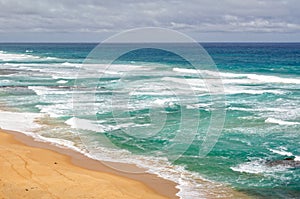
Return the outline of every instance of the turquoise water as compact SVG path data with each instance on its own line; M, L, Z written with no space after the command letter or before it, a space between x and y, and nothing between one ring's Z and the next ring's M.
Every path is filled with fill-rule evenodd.
M213 181L231 185L235 188L257 198L300 198L300 169L283 164L271 167L270 162L290 157L295 158L295 162L300 161L299 138L300 120L300 43L206 43L202 46L210 55L219 69L219 73L205 68L201 73L203 79L222 78L225 98L224 107L226 114L224 127L212 150L204 157L199 156L206 133L211 124L211 117L221 93L209 94L194 68L188 61L173 53L151 48L136 50L123 55L113 62L110 68L100 65L93 66L96 61L91 57L85 60L96 44L0 44L0 101L15 111L22 112L30 118L30 113L42 113L34 122L38 121L39 127L25 130L45 137L71 141L64 145L77 148L95 158L135 163L176 182L181 183L181 197L186 198L203 197L197 179L201 177ZM128 44L111 44L106 53L111 54ZM193 53L187 44L172 44L177 48ZM182 127L183 113L187 116ZM184 135L179 140L175 139L177 135ZM195 121L199 123L195 132Z

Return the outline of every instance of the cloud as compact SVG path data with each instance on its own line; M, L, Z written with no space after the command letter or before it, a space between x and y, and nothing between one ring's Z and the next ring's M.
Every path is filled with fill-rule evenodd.
M214 32L242 32L267 33L271 32L278 33L300 33L300 13L298 9L300 6L300 1L294 0L247 0L243 1L237 0L193 0L189 1L171 0L167 1L157 0L141 0L105 1L89 0L85 1L77 0L42 0L38 1L26 0L0 0L0 32L46 32L50 33L91 32L116 32L127 29L140 27L151 26L170 28L181 31L197 33Z

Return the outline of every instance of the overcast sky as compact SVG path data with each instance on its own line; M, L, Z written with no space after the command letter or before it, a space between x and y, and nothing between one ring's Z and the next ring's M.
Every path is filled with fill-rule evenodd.
M0 0L0 41L9 41L13 42L24 41L73 41L77 42L88 41L101 41L107 37L124 30L141 27L158 27L169 28L183 32L199 41L300 41L300 0L192 0L188 1L172 0L167 1L155 0L122 0L124 1L105 0Z

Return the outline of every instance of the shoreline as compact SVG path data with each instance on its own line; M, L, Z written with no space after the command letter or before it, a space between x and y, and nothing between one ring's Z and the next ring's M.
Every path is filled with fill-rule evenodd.
M25 151L31 151L42 150L42 156L37 156L43 159L47 156L59 156L60 161L63 157L63 162L68 164L69 168L77 167L77 174L80 174L88 172L96 173L98 175L110 175L110 178L117 178L117 181L127 181L126 184L132 182L135 188L137 183L141 190L137 192L137 190L132 191L133 188L129 187L125 188L126 192L131 193L135 193L128 198L135 198L136 195L147 194L136 198L149 198L150 199L161 198L180 199L179 194L181 190L177 187L180 185L173 181L165 179L155 174L145 172L147 171L133 164L120 163L114 162L96 160L89 157L80 152L67 147L54 145L50 142L45 142L37 140L30 136L17 131L7 130L0 128L0 159L4 154L1 149L3 149L3 141L5 146L8 146L9 144L13 144L25 149ZM247 194L236 190L231 187L217 183L201 180L198 182L203 185L204 191L203 189L204 198L211 199L215 198L217 196L220 198L235 198L248 199L252 197ZM111 165L117 165L120 169L120 167L133 170L138 170L140 173L129 173L116 170L104 164L105 162ZM0 197L6 198L1 195L3 186L3 178L1 168L3 166L0 161ZM49 164L58 163L56 160ZM111 198L106 195L102 198ZM118 190L118 185L114 187ZM123 194L121 198L126 198ZM7 143L4 140L9 139ZM120 198L112 196L112 198ZM38 161L38 163L44 163L39 161ZM20 154L16 155L20 157Z
M128 173L116 170L102 163L106 161L100 161L92 159L86 156L79 152L66 148L62 148L55 146L50 143L44 142L40 142L35 140L31 137L19 132L2 129L0 129L0 136L5 138L1 141L1 145L7 146L12 144L22 148L27 151L42 151L41 153L48 157L50 153L52 157L61 156L65 158L64 164L68 164L69 169L74 167L85 173L86 172L95 172L99 175L111 175L112 178L121 178L118 180L124 181L128 181L133 183L137 183L141 185L142 193L138 193L135 189L133 193L128 194L136 194L137 196L144 193L143 198L146 196L145 198L180 198L176 195L180 190L176 188L177 184L171 181L163 179L156 175L147 173ZM120 163L112 163L122 167L135 170L136 169L140 171L142 169L134 165ZM24 154L18 154L18 156L22 155ZM2 179L0 182L4 182ZM80 176L81 172L78 173ZM45 157L41 157L42 159ZM24 188L22 191L24 192Z

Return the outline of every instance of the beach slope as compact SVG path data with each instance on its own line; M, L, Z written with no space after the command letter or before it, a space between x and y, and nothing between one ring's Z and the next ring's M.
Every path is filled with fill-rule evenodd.
M71 158L53 151L45 149L27 146L18 141L11 135L0 131L0 198L12 198L16 199L21 198L87 198L120 198L124 199L129 198L149 198L154 199L165 198L146 186L142 183L128 178L112 174L85 169L72 164Z

